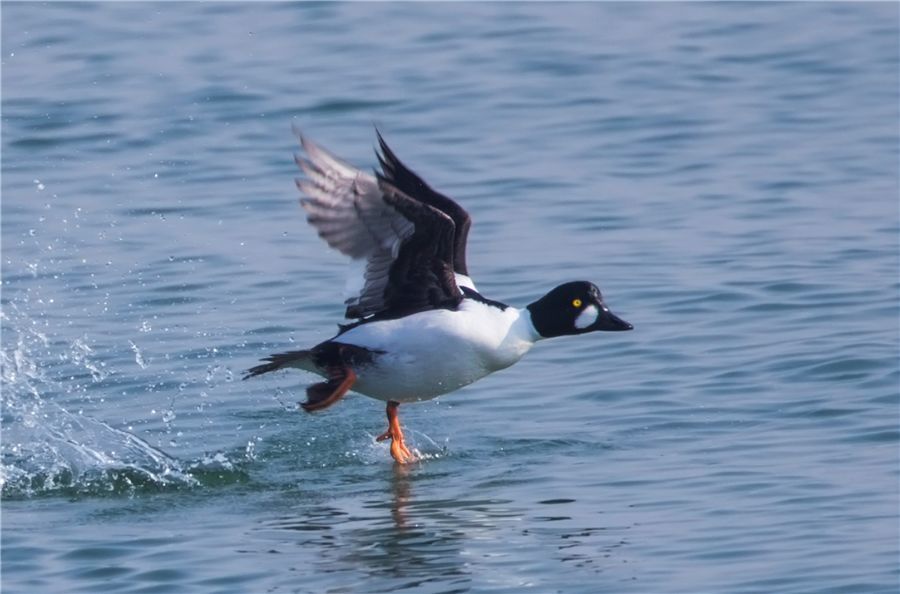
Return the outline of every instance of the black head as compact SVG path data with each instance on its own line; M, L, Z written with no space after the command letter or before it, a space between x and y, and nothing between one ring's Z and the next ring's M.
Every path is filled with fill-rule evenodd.
M553 289L543 297L527 306L534 326L538 333L545 338L567 335L574 335L597 331L618 331L631 330L633 326L613 314L604 303L598 287L592 283L585 281L576 281L563 284Z

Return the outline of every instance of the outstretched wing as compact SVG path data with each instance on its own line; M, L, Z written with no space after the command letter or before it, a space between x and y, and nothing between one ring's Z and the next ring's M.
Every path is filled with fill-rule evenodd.
M294 158L307 177L297 180L298 188L307 196L300 201L308 215L308 221L331 247L352 258L365 260L364 282L360 292L347 300L346 318L362 318L376 314L388 317L434 308L455 307L463 297L453 275L453 243L455 228L452 218L436 208L410 197L385 178L377 178L359 170L329 153L296 131L308 159Z
M429 205L448 215L454 221L455 231L453 239L454 261L454 272L468 276L466 257L467 239L471 224L471 217L460 205L450 198L434 190L416 174L401 162L387 144L376 128L380 151L376 153L383 171L379 177L388 182L407 195L421 202Z

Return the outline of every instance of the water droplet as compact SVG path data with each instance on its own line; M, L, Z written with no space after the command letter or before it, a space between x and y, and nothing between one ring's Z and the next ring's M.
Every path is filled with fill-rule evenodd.
M130 346L135 354L135 362L142 368L140 369L145 369L147 366L140 350L136 344L132 341L129 341Z

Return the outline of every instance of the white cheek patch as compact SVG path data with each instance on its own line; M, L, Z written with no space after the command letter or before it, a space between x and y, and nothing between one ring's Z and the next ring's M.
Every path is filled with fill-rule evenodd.
M584 329L595 323L599 315L599 311L595 305L589 305L581 312L575 320L574 323L575 328L580 329Z

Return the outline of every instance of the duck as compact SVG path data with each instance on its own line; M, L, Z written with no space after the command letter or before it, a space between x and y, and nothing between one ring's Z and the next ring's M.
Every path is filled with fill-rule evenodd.
M344 300L346 323L339 323L337 335L310 348L271 354L246 371L243 380L291 367L318 375L324 380L308 386L301 410L313 414L333 406L351 391L385 402L388 427L375 440L390 440L390 454L397 464L415 462L421 455L408 448L397 413L401 404L428 400L457 390L518 362L540 340L603 331L628 331L634 327L610 311L595 283L580 280L563 283L521 309L481 295L468 272L466 246L473 219L457 202L434 189L398 159L377 128L376 155L381 171L365 172L332 154L294 128L304 155L295 154L295 162L304 175L295 180L308 221L328 246L362 265L362 279Z

